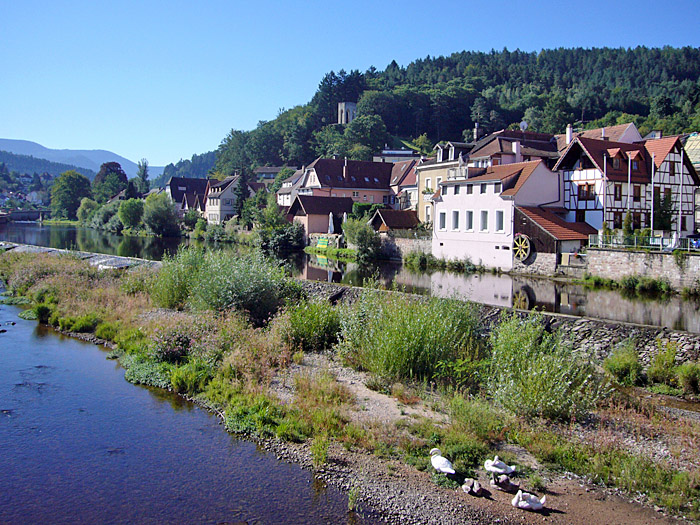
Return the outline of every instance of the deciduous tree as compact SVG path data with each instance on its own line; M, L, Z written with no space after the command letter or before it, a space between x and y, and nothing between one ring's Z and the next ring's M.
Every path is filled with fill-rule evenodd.
M54 183L51 190L51 205L52 215L59 218L76 219L76 214L83 198L91 196L90 180L74 170L70 170L62 173Z

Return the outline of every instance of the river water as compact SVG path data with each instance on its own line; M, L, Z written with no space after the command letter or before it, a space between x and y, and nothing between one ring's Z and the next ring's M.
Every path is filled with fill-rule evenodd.
M336 282L361 286L365 277L377 277L387 287L395 286L410 292L426 294L442 297L456 297L494 306L541 310L613 321L619 321L700 333L700 304L694 301L687 301L678 296L665 297L661 300L640 298L609 290L592 290L580 285L557 282L549 279L504 275L482 274L464 275L445 272L415 273L397 263L381 263L368 274L353 264L340 263L321 256L310 256L298 253L292 255L289 262L298 277L310 280ZM0 224L0 240L29 244L159 260L167 253L173 253L182 244L190 244L188 239L159 239L148 237L124 237L91 229L62 226L44 226L34 223ZM224 244L217 245L195 240L195 244L220 249L237 250L235 246Z
M0 523L369 523L372 519L348 512L347 496L317 483L310 472L282 462L248 442L238 440L226 433L215 417L169 392L133 386L124 380L123 370L114 362L106 360L106 349L61 336L50 328L17 318L18 307L0 305L0 353Z

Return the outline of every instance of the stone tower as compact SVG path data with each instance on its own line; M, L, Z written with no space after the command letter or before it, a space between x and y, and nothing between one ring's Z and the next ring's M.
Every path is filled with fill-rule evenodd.
M338 124L349 124L356 116L356 103L352 102L339 102L338 105Z

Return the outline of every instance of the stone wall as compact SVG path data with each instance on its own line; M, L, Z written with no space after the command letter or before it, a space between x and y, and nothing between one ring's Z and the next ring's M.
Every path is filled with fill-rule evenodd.
M700 254L687 251L681 259L672 253L667 253L593 248L589 247L587 251L588 255L588 273L594 275L610 279L619 280L625 276L636 275L643 275L668 280L673 288L681 290L685 287L692 288L697 286L700 269Z
M665 328L655 328L626 323L596 320L559 314L542 313L544 321L549 330L559 330L565 340L571 343L573 350L592 354L601 362L623 341L632 338L644 368L648 367L653 357L669 343L676 345L676 363L700 360L700 334L676 331ZM302 286L310 296L321 299L337 301L355 301L361 293L363 289L330 283L302 281ZM500 322L502 312L508 309L484 305L480 305L482 318L487 329L491 329ZM417 300L425 300L425 296L417 296ZM528 315L527 312L519 311L519 315Z
M557 269L557 253L546 253L536 252L529 257L525 262L519 260L515 258L513 260L513 267L511 271L518 274L532 274L546 276L551 276L555 274Z
M402 260L404 255L410 252L415 251L423 252L428 254L432 253L432 239L395 238L385 234L380 234L381 244L381 257L387 259Z

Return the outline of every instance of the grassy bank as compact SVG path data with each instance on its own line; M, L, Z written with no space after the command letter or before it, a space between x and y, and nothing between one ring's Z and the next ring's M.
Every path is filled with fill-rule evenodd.
M76 220L60 219L46 219L41 222L42 224L49 225L72 226L77 227L81 225L80 221Z
M429 449L436 445L466 475L506 443L521 446L554 470L568 470L635 494L639 492L670 510L700 519L700 480L694 472L657 462L619 440L609 439L612 422L623 420L632 428L692 441L700 438L698 426L679 425L648 409L611 394L607 379L599 373L590 358L565 345L556 333L549 333L537 315L525 319L506 315L492 332L484 328L478 307L466 303L366 290L354 304L334 306L305 299L298 283L288 277L279 265L256 252L233 258L223 253L188 249L165 261L159 273L144 268L122 273L98 270L71 256L3 253L0 257L0 274L13 298L25 297L37 319L67 331L90 332L117 345L112 355L120 360L129 381L167 388L192 398L222 414L228 431L259 437L309 443L316 465L324 464L329 443L336 441L349 448L398 459L423 470L429 469ZM411 404L412 399L428 398L434 409L449 414L449 424L418 417L385 422L378 413L374 422L363 422L351 417L360 401L328 371L294 377L294 399L283 402L274 394L273 379L308 352L330 351L347 365L373 374L370 386ZM499 452L510 463L519 459L514 453Z
M325 248L321 248L313 246L308 246L304 248L304 253L323 255L329 258L336 259L341 261L354 262L357 258L357 251L349 248L335 248L331 247Z

